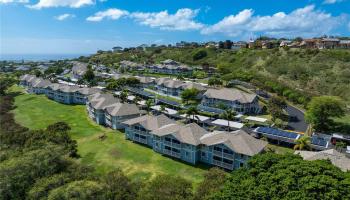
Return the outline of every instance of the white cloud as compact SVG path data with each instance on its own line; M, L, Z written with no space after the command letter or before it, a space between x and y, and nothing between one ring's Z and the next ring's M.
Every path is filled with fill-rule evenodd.
M88 5L92 5L95 4L95 0L38 0L40 1L36 4L28 6L30 8L37 9L53 7L66 7L77 8Z
M174 14L169 14L168 11L154 12L137 12L130 14L130 17L134 19L138 22L143 25L149 26L153 28L159 28L165 30L196 30L200 29L204 27L204 25L193 20L197 15L199 11L200 10L193 10L186 8L182 8L184 9L180 9Z
M328 13L321 11L315 10L315 6L312 5L297 9L289 13L279 12L269 16L253 16L253 10L244 10L237 14L226 17L216 24L204 28L201 32L204 34L209 34L220 33L231 36L238 36L244 33L250 32L253 33L260 33L273 36L283 36L287 37L298 36L310 36L326 34L341 24L342 18L340 17L335 17Z
M251 20L253 14L253 10L251 9L246 9L236 14L238 15L231 15L226 17L217 23L211 26L204 28L201 32L204 34L208 34L220 32L231 36L235 36L240 35L242 30L245 29L246 24Z
M29 0L0 0L0 4L4 4L15 3L29 3Z
M323 3L324 4L332 4L341 2L344 0L324 0Z
M109 9L105 11L101 11L96 13L92 16L90 16L85 20L90 21L97 22L102 20L106 18L107 19L117 20L118 19L124 16L126 16L130 13L128 11L117 9Z
M76 16L72 14L64 13L66 14L59 15L54 17L55 19L61 21L65 20L69 18L73 18Z

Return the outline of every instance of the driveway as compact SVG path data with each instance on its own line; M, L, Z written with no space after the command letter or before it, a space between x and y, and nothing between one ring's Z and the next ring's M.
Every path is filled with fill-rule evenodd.
M305 120L304 115L304 113L298 109L290 105L288 105L286 109L285 109L289 115L290 117L288 124L288 128L296 131L305 132L307 129L308 125Z

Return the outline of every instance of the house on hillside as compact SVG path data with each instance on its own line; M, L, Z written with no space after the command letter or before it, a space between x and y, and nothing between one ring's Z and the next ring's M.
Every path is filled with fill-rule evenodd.
M350 49L350 40L340 40L339 44L339 48L344 49Z
M320 49L334 49L339 47L340 40L337 38L322 38L318 45L319 50Z
M206 89L206 88L200 84L191 82L187 82L176 80L174 80L170 78L160 78L156 80L156 85L155 87L158 92L168 95L175 96L180 96L182 92L186 89L196 88L198 90L203 94Z
M208 89L204 94L200 105L199 106L200 109L205 111L217 113L222 113L226 109L232 109L239 113L258 113L260 110L258 99L257 95L244 92L240 90L232 88L223 88L221 89Z
M88 69L87 67L88 65L87 63L77 62L78 61L74 61L72 62L73 66L71 72L72 70L72 74L73 78L78 80L81 79Z

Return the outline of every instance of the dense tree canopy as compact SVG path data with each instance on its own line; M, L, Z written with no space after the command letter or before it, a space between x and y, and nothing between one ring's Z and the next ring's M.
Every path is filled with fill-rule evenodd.
M334 125L333 117L340 117L344 116L345 112L345 104L340 98L331 96L321 96L319 97L314 97L309 104L308 107L307 111L305 116L307 121L312 124L316 131L327 131L331 130Z
M350 199L350 174L342 172L339 168L331 165L329 161L325 160L311 161L304 161L300 156L288 154L286 155L281 155L270 153L256 156L251 159L248 164L249 168L242 168L233 172L227 180L220 191L216 193L210 198L214 200L223 199L232 199L236 200L255 199L263 200L278 199L294 200L306 199L315 200L313 199L332 200L337 200Z

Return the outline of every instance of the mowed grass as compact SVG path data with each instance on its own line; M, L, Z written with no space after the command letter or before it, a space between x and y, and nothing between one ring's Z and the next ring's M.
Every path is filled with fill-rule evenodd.
M22 93L15 97L15 108L14 112L16 121L21 124L31 129L41 129L52 123L63 121L68 123L72 127L71 134L72 138L78 141L78 151L81 156L80 161L85 164L94 166L98 173L105 173L116 168L120 168L129 176L133 179L143 179L147 180L159 174L168 174L181 176L193 182L195 185L201 181L206 170L206 166L194 166L160 155L149 148L132 142L125 139L124 133L109 129L95 124L88 116L84 105L66 105L58 103L48 99L43 95L38 95ZM103 142L97 137L104 133L108 136ZM20 88L16 86L11 88L12 91L24 91Z

